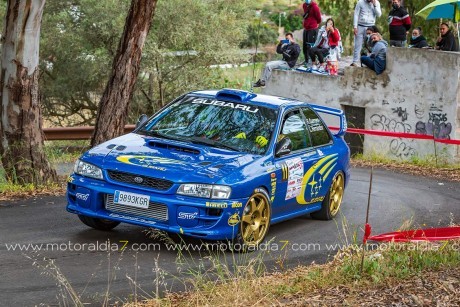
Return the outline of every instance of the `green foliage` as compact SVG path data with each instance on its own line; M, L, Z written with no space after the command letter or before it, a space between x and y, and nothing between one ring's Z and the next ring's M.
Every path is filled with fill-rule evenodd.
M296 30L302 29L303 25L302 26L303 19L301 15L294 12L290 12L287 14L276 13L269 15L269 19L277 25L281 25L281 27L284 27L285 32L292 32Z
M41 88L43 96L44 116L54 125L93 125L98 102L107 81L110 68L124 24L125 18L129 8L129 1L92 0L64 1L50 0L46 3L41 34L41 48L40 53L42 74L41 81Z
M378 246L377 250L371 251L367 251L368 256L364 262L362 274L361 273L361 258L359 254L345 258L341 266L341 274L343 274L343 278L350 280L358 278L368 279L376 283L382 282L391 278L404 279L426 270L438 269L443 267L456 266L460 263L460 255L458 252L458 242L452 241L446 241L438 244L429 242L401 243L383 243Z
M248 26L247 31L247 36L240 44L240 48L255 47L256 45L260 46L269 44L273 44L277 42L278 34L273 28L266 24L261 24L258 22L254 22Z
M237 48L244 37L247 26L247 0L238 0L234 1L216 0L212 1L204 0L171 0L159 2L150 34L145 47L142 67L145 77L138 80L138 87L132 107L132 119L137 118L136 109L150 114L174 98L187 91L206 88L220 88L222 83L220 70L211 67L213 65L227 63L237 63L245 61L244 56Z
M134 122L141 113L151 114L173 98L189 90L213 87L218 88L226 83L221 79L222 73L220 69L210 69L211 65L223 63L238 63L246 59L238 50L239 43L243 40L248 23L247 7L249 0L228 1L224 0L171 0L159 1L150 33L143 51L143 62L130 110L130 122ZM109 77L111 66L124 25L130 2L129 0L116 1L110 0L85 0L67 1L49 0L46 5L43 18L40 55L42 72L41 83L45 119L54 126L93 125L97 107Z

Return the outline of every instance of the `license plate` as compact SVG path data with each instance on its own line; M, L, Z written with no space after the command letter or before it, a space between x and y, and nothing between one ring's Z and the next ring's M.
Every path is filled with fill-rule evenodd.
M140 208L147 209L149 205L149 203L150 197L145 195L139 194L120 191L116 190L114 194L114 203L124 205Z

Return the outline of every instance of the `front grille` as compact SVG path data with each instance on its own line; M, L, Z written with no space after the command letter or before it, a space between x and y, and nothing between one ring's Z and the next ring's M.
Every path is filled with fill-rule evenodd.
M173 184L173 182L168 180L163 179L144 176L128 173L110 170L108 170L108 174L110 178L115 181L141 186L148 187L158 190L168 190ZM142 182L136 182L135 178L142 178Z
M168 209L166 205L158 203L153 202L149 201L149 207L146 209L142 208L138 208L125 205L115 204L113 200L114 200L114 196L111 194L107 194L105 198L105 206L106 210L117 213L122 213L134 216L153 219L163 221L168 221Z

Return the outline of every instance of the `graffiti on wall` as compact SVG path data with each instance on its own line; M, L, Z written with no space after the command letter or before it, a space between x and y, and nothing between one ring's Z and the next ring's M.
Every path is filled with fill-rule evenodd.
M373 114L370 119L371 119L371 129L376 130L392 132L395 132L410 133L413 127L409 124L403 122L405 121L398 119L393 119L389 118L384 115L380 114Z
M394 99L389 103L385 99L383 104L391 104L386 108L386 112L378 113L373 114L370 118L371 129L381 131L407 133L414 133L433 136L439 139L450 139L453 128L451 122L449 122L448 113L444 110L442 106L420 102L414 105L413 109L398 104L405 102L402 100L398 100ZM417 153L417 145L412 139L404 138L391 138L388 144L389 152L393 156L404 159L409 158Z
M397 115L403 122L407 120L408 116L407 109L405 108L403 109L402 107L398 107L396 108L392 108L393 113L396 113Z
M408 118L408 113L406 108L397 107L391 109L393 113L398 117L396 118L390 118L385 115L381 114L373 114L370 119L371 119L371 129L376 130L392 132L411 133L412 129L411 125L405 122ZM399 138L395 138L390 141L389 146L389 152L393 155L399 158L409 158L415 154L416 150L410 145L410 141Z
M396 138L398 139L393 139L390 143L390 152L395 156L399 158L408 158L412 156L416 153L415 149L411 146L407 140L403 140L400 138Z
M424 105L419 104L415 104L414 108L414 112L415 116L419 119L423 119L423 118L425 114L425 110L423 106Z
M429 117L427 122L419 121L416 124L415 133L419 134L432 135L436 138L441 139L450 139L450 135L452 131L452 124L448 121L446 112L443 112L442 106L438 107L434 105L431 105L428 113Z

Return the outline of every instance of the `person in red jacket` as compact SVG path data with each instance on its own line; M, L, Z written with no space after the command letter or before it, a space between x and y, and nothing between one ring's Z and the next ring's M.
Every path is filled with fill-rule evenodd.
M319 68L320 72L325 70L324 64L324 58L330 51L330 50L338 47L340 36L339 32L337 28L335 28L335 24L332 18L326 20L326 25L322 27L319 31L318 37L313 47L309 50L309 55L313 63L315 62L317 57L320 64Z
M311 0L305 0L305 3L303 3L303 9L304 13L303 18L303 25L304 29L303 34L303 51L306 63L308 60L309 50L314 43L315 43L318 31L318 27L321 22L321 13L319 7L317 3Z

